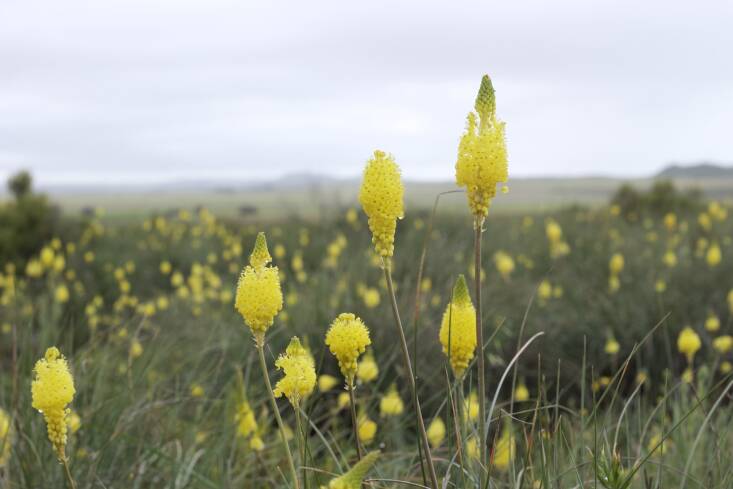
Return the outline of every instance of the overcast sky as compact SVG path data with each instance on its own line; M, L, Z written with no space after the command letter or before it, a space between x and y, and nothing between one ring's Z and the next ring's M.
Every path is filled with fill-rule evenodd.
M671 161L733 161L733 1L592 0L444 2L366 1L138 1L2 0L0 7L0 178L20 168L31 169L40 183L162 181L184 179L267 179L294 172L326 173L341 176L356 176L375 147L394 153L408 179L451 179L457 143L483 72L494 79L499 117L506 120L511 176L580 174L647 175Z

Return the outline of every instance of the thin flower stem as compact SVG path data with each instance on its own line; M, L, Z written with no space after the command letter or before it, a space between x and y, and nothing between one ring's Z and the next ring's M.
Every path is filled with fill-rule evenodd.
M68 466L68 462L66 457L65 456L60 459L64 468L66 478L69 485L70 489L76 489L76 485L70 472L70 470Z
M298 438L297 436L299 451L300 461L299 465L300 469L303 473L303 485L304 489L308 488L307 472L302 470L306 464L305 433L303 429L301 418L300 408L299 404L293 406L294 408L296 419L296 426L298 433Z
M483 222L483 218L476 217L474 224L475 235L474 246L475 255L474 259L476 314L476 327L478 351L478 391L479 413L479 437L481 466L488 466L487 451L487 437L485 412L486 383L483 344L481 288L481 237ZM486 474L482 469L480 479L480 487L485 487L485 482Z
M349 397L350 401L350 409L352 420L352 424L355 441L356 448L357 452L357 459L361 461L363 454L359 437L358 428L358 422L356 413L355 396L353 383L348 386Z
M392 310L396 325L399 335L404 364L409 382L413 399L413 403L418 424L421 444L423 448L433 489L439 489L439 484L431 454L430 447L422 415L414 376L411 362L403 328L395 295L391 272L391 260L385 260L384 267L384 272L391 303Z
M299 479L297 473L290 448L288 443L284 425L281 417L278 408L271 385L264 354L264 343L257 341L257 348L259 355L260 365L272 406L278 425L282 441L286 452L287 458L294 484L296 489L300 489Z

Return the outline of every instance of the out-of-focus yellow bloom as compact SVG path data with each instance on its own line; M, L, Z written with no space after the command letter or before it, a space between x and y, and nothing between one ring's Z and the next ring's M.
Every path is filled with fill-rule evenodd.
M54 292L54 297L55 301L61 304L68 302L70 296L69 291L65 284L60 284L62 285L57 286Z
M40 260L44 268L48 269L52 268L55 257L55 254L52 248L48 247L43 247L40 253Z
M143 347L139 340L135 338L131 341L129 352L130 357L134 359L138 358L142 355L143 351Z
M720 328L720 320L714 313L710 313L706 320L704 325L706 330L709 332L717 332Z
M679 352L686 356L688 363L692 363L694 356L701 346L701 341L698 335L691 327L687 326L680 333L678 337L677 344Z
M530 393L528 389L524 383L520 382L517 386L514 393L514 400L519 402L523 402L529 400Z
M656 456L660 456L665 454L671 445L671 440L667 439L663 441L661 434L657 432L651 436L647 445L647 450L651 452Z
M205 393L204 387L197 383L195 383L191 385L190 392L191 396L195 398L200 398L204 397Z
M456 166L456 184L460 187L465 187L471 212L479 219L486 218L491 201L495 197L497 185L508 181L508 162L505 138L505 124L496 118L495 94L490 78L485 74L482 79L475 105L475 110L468 114L466 128L459 145Z
M35 259L30 259L26 266L26 275L32 278L36 278L40 277L43 273L43 267L40 261Z
M733 364L729 361L722 361L719 369L722 374L727 374L733 371Z
M383 258L388 258L393 255L396 226L396 220L402 218L404 214L403 194L404 190L400 175L400 170L392 156L387 154L382 151L376 150L373 157L367 162L359 195L359 200L368 218L368 222L376 252Z
M268 249L264 233L259 233L252 253L250 257L250 264L244 267L238 282L236 294L235 306L251 330L259 347L263 345L266 331L273 324L275 316L280 312L283 306L283 297L281 288L278 268L274 266L267 266L271 259Z
M475 421L478 419L479 411L479 405L478 398L476 392L471 391L468 398L464 399L464 416L470 421Z
M380 297L378 289L371 287L366 288L362 296L364 303L367 308L372 309L378 306L380 302Z
M398 393L395 385L393 384L390 388L387 394L382 397L380 401L380 414L382 417L397 416L403 413L404 409L404 404Z
M609 292L614 293L616 293L620 288L620 280L618 276L616 275L611 275L609 278Z
M567 255L570 251L570 247L563 239L563 233L559 223L553 219L548 219L546 222L545 229L546 235L550 245L550 256L554 259Z
M707 264L711 267L715 267L719 265L722 259L722 253L720 248L717 243L713 243L707 250L706 259Z
M454 287L452 299L443 315L439 336L443 351L448 356L452 368L456 376L461 377L474 355L477 343L475 310L470 297L464 276L460 274Z
M677 264L678 262L676 254L671 249L664 254L663 258L663 262L666 266L670 268L674 268Z
M661 279L657 279L655 283L655 291L660 294L666 291L666 282Z
M363 383L368 383L374 381L379 376L379 368L371 351L370 351L365 354L363 359L358 363L357 370L357 379Z
M552 286L550 282L545 278L540 284L537 291L539 297L541 301L546 301L552 297Z
M250 448L255 451L260 451L264 450L265 446L264 442L260 436L254 435L250 440Z
M11 448L13 443L13 436L12 425L10 417L7 412L0 408L0 470L6 465L9 460L11 452Z
M704 212L699 214L698 218L698 222L701 227L706 231L710 231L712 227L712 221L710 217L707 213Z
M503 431L502 434L497 441L492 453L492 458L493 466L499 470L504 471L509 468L512 458L514 457L516 445L514 438L508 425Z
M358 219L358 215L357 210L352 207L347 210L345 217L346 221L350 224L352 224L356 223Z
M609 355L616 355L620 349L620 345L617 340L613 337L609 337L606 342L604 348L604 352Z
M301 344L297 337L293 337L290 342L286 350L285 354L281 354L275 363L276 367L284 371L284 376L276 385L274 391L275 397L279 397L284 394L297 410L301 401L311 394L315 388L316 382L315 364L313 358Z
M67 438L67 417L69 413L67 406L73 399L75 392L74 381L66 360L55 346L47 349L44 357L36 362L34 369L34 378L31 385L32 401L32 407L44 415L47 426L48 437L52 444L57 456L61 460L65 459L65 449Z
M446 427L443 421L440 417L436 416L430 424L427 430L427 436L429 441L431 445L434 449L438 448L442 443L445 438L446 432Z
M479 449L478 442L475 436L472 435L466 442L466 451L470 459L479 460Z
M358 424L358 435L359 439L363 444L367 445L371 443L374 439L377 431L377 423L369 418L366 414L359 417Z
M318 377L318 388L320 392L324 393L329 391L335 387L338 383L338 379L331 375L327 374L323 374Z
M255 434L257 430L257 424L254 412L246 398L240 403L235 417L235 421L237 424L237 435L246 438L253 434Z
M161 273L165 275L166 275L170 274L172 270L172 266L170 262L166 260L161 262L159 268Z
M70 409L67 419L67 425L69 430L72 435L76 433L81 427L82 422L80 417L76 411Z
M609 270L612 275L619 275L624 268L625 262L623 255L619 253L614 253L611 258L609 262Z
M494 255L494 260L497 270L500 274L504 280L508 280L515 268L515 264L513 258L507 253L503 251L497 251Z
M360 318L350 313L342 313L336 318L327 332L325 342L332 353L337 359L342 373L346 379L349 386L353 386L354 379L357 369L357 358L365 351L367 346L371 344L369 335L369 331Z
M722 355L730 351L733 347L733 336L727 335L723 335L718 337L713 340L713 348Z
M693 371L691 367L687 367L684 371L681 377L682 381L687 384L691 384L694 380L694 376Z
M340 410L350 405L350 398L349 393L345 392L341 392L338 397L337 400L337 408Z
M664 217L663 221L664 223L665 228L670 232L672 232L676 229L677 225L677 218L675 214L673 213L667 213Z
M346 473L338 477L333 479L329 482L328 489L360 489L367 473L371 468L379 457L380 453L379 451L372 451L365 456L358 462Z

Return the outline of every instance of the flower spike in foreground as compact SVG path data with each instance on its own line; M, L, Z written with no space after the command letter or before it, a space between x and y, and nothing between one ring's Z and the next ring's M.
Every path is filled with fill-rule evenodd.
M328 486L328 489L360 489L363 481L367 473L372 467L380 456L380 451L372 451L367 455L347 472L341 476L331 480Z
M488 75L484 75L475 104L475 112L470 112L467 118L466 130L460 141L456 166L456 182L458 186L466 188L470 210L479 221L487 216L491 200L495 197L497 184L508 181L508 162L504 131L505 124L496 118L496 108L494 88Z
M460 275L455 284L452 298L444 313L439 334L439 338L443 347L443 351L449 358L452 369L457 377L461 377L473 358L477 343L476 319L475 312L464 276Z
M239 279L236 292L235 307L241 314L245 322L250 328L258 344L263 344L266 331L273 324L275 316L279 313L283 306L283 297L281 288L278 267L268 265L271 260L264 233L258 233L254 249L250 257L250 264L244 267Z
M276 367L284 371L284 377L275 385L274 394L277 398L284 394L297 410L301 401L313 392L316 382L315 364L313 358L301 344L297 337L293 337L284 354L281 354L275 363Z
M44 358L38 360L34 368L34 378L31 385L32 401L32 406L44 415L47 426L48 436L59 460L65 461L65 449L67 438L67 417L70 411L67 406L73 399L75 392L74 381L66 360L55 346L47 349Z
M404 213L403 196L404 190L400 176L400 170L392 156L387 154L382 151L376 150L373 157L369 160L365 169L362 183L359 194L359 200L368 218L368 222L376 252L384 259L393 256L396 225L396 220L402 218Z

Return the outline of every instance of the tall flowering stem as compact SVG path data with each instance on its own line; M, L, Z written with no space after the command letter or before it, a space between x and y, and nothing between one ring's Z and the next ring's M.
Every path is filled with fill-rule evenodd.
M432 458L431 451L418 396L416 383L409 354L408 348L400 316L395 294L391 270L391 259L386 259L384 263L384 273L387 284L390 302L396 326L399 336L405 370L406 370L413 400L413 403L418 424L420 439L424 452L432 487L436 489L440 487Z
M506 184L508 177L508 160L505 139L505 124L496 117L496 107L495 92L489 75L483 75L473 111L468 114L466 128L459 145L455 168L457 185L466 189L469 208L474 217L474 241L475 257L474 262L476 306L476 325L478 348L478 374L480 461L482 466L488 467L485 407L486 389L482 326L481 287L481 233L492 200L496 195L497 185L502 184L502 192L508 191ZM481 487L486 487L486 471L481 471Z

